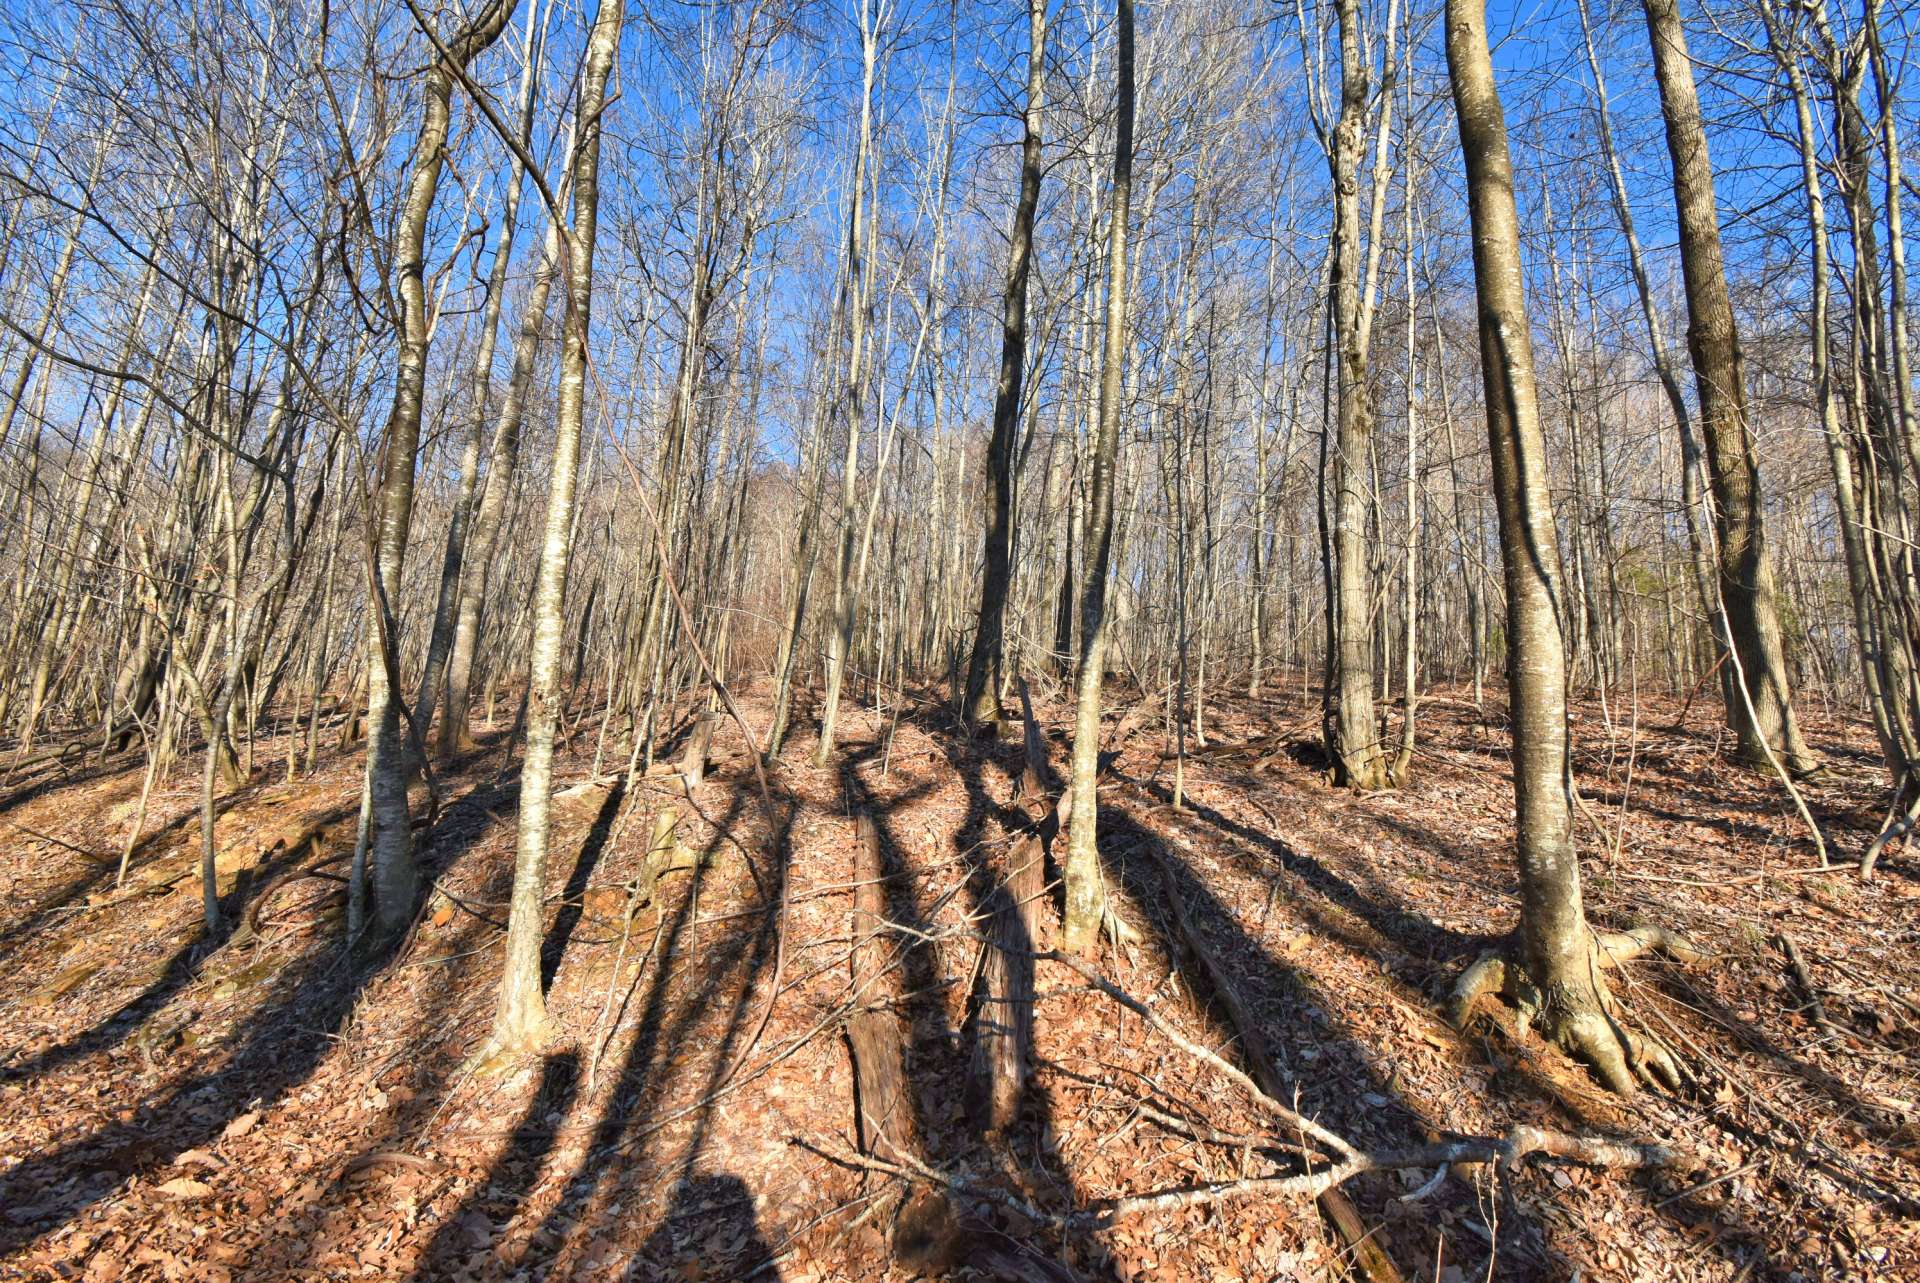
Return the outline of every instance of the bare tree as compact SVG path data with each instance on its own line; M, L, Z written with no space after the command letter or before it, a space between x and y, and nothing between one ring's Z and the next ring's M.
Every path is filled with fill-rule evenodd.
M1662 1047L1628 1036L1601 973L1624 949L1604 950L1586 922L1571 824L1563 601L1556 530L1546 472L1546 445L1540 424L1505 117L1493 76L1483 0L1447 0L1446 49L1468 187L1479 310L1482 377L1499 518L1510 637L1507 665L1513 741L1517 851L1521 883L1521 923L1517 957L1487 957L1470 969L1456 993L1461 1016L1485 988L1503 989L1546 1036L1589 1061L1609 1087L1632 1093L1637 1071L1674 1081L1677 1071Z
M575 149L571 166L573 218L565 234L567 315L562 345L554 456L534 597L527 719L527 749L522 769L515 866L504 971L491 1039L494 1051L519 1052L537 1048L545 1039L545 1006L540 965L546 886L545 875L554 744L562 697L561 678L568 578L572 566L577 487L589 367L588 346L599 200L599 164L607 88L624 20L624 0L602 0L589 34L583 60Z
M403 742L404 689L400 683L397 596L401 587L411 526L430 330L425 278L426 234L444 164L452 88L469 64L501 35L516 6L515 0L488 0L447 39L432 33L435 52L423 79L419 131L414 144L406 191L390 254L398 291L398 344L393 399L384 436L377 486L372 499L377 523L368 558L369 597L373 604L368 685L368 847L372 870L373 928L378 936L393 936L405 928L413 913L417 884L407 792L408 742L417 742L417 726Z
M987 448L987 514L984 567L977 629L968 671L965 700L968 717L977 722L998 724L1001 720L1000 695L1012 533L1012 468L1015 431L1021 406L1027 343L1027 296L1033 244L1033 230L1041 183L1041 127L1045 93L1046 0L1028 0L1029 45L1018 201L1014 212L1001 305L1002 342L991 438Z
M1070 787L1072 800L1065 889L1064 944L1068 950L1085 953L1094 948L1109 913L1097 846L1097 792L1101 697L1106 675L1107 584L1113 540L1113 505L1122 409L1123 370L1128 344L1127 238L1131 204L1134 136L1135 48L1133 0L1116 0L1116 104L1111 182L1108 200L1107 305L1099 397L1098 434L1092 443L1088 541L1081 599L1081 633Z
M1758 458L1748 411L1742 353L1726 284L1712 171L1677 0L1644 0L1670 155L1690 323L1688 335L1711 491L1724 622L1743 691L1727 701L1728 720L1740 737L1742 754L1756 763L1778 757L1790 770L1804 772L1816 764L1799 731L1792 707L1777 609L1773 567L1765 536Z

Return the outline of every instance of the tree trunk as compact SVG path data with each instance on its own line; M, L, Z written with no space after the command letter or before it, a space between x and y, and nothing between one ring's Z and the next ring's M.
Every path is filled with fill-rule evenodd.
M1368 90L1366 42L1361 32L1357 0L1338 0L1341 59L1341 103L1329 155L1335 198L1331 298L1335 346L1336 434L1328 460L1327 483L1332 493L1331 528L1330 641L1324 734L1326 751L1337 784L1361 790L1384 789L1390 784L1374 706L1374 654L1369 629L1371 598L1367 538L1367 468L1374 428L1374 408L1363 313L1359 162L1363 149Z
M625 0L602 0L588 40L578 108L579 128L573 163L573 221L567 240L567 313L562 350L553 466L534 599L525 756L521 774L518 831L505 964L491 1042L496 1051L521 1052L537 1049L544 1042L546 1022L541 967L550 795L555 736L560 712L566 589L571 560L587 374L589 325L599 193L598 168L606 87L618 47Z
M1726 284L1710 161L1677 0L1643 0L1653 51L1672 166L1682 265L1690 317L1688 344L1694 367L1718 548L1718 588L1745 695L1728 700L1727 719L1739 737L1743 757L1760 763L1775 755L1790 771L1805 771L1815 765L1794 720L1774 591L1774 577L1765 538L1758 464L1747 413L1742 355Z
M1013 446L1021 402L1026 351L1026 312L1034 225L1041 180L1041 130L1043 109L1046 24L1046 0L1029 0L1029 54L1022 144L1020 189L1011 230L1009 254L1001 303L1002 346L991 436L987 453L987 505L983 578L977 629L967 679L965 700L968 719L998 726L1002 719L999 695L1002 682L1005 613L1009 587L1012 523L1012 478Z
M496 420L483 485L468 542L467 569L462 578L447 672L447 703L438 733L438 748L443 754L472 745L468 731L474 671L480 637L483 607L510 495L552 284L561 271L561 230L550 222L543 243L541 263L528 290L515 343L509 383ZM570 173L556 195L563 205L570 194Z
M431 629L412 720L424 737L442 686L458 623L462 572L479 481L479 473L492 380L492 370L525 170L518 150L511 155L499 236L494 251L480 324L480 340L474 360L470 392L471 420L461 457L459 483L448 530ZM521 51L523 67L520 94L520 141L524 148L531 139L538 59L535 53L535 31L540 25L539 0L534 1ZM468 707L464 698L460 706L461 726L442 726L436 743L443 753L465 739L464 717Z
M858 602L853 580L858 505L857 492L859 440L863 424L866 326L870 253L862 242L866 224L865 195L872 129L872 104L877 56L877 19L868 0L862 0L860 19L863 65L861 114L850 198L848 245L849 270L844 282L850 349L845 389L846 447L841 484L841 506L833 612L826 653L826 686L814 763L823 766L831 759L837 727L838 713Z
M1077 684L1077 704L1070 787L1073 801L1068 851L1064 866L1066 907L1062 945L1071 952L1088 953L1094 948L1106 913L1106 894L1097 849L1097 780L1102 686L1105 673L1106 591L1113 541L1114 488L1120 424L1123 368L1128 344L1127 240L1132 178L1134 114L1134 0L1116 0L1118 34L1117 105L1108 237L1107 319L1100 388L1098 434L1093 444L1084 587L1082 595L1082 638Z
M399 326L394 395L385 433L378 486L371 516L376 525L369 567L374 624L370 631L368 784L371 798L370 847L373 869L374 929L379 936L396 936L410 921L417 885L407 794L406 746L401 733L403 691L395 688L399 662L395 596L400 590L410 531L430 328L424 274L426 232L444 162L453 82L501 33L515 6L515 0L489 0L466 27L443 45L425 73L420 129L413 149L410 175L394 235L392 261L398 280Z
M1479 315L1482 368L1508 609L1508 660L1516 808L1516 841L1522 899L1521 960L1539 995L1537 1017L1548 1036L1594 1060L1612 1085L1631 1090L1583 912L1578 862L1572 842L1567 760L1566 681L1556 534L1537 399L1505 119L1494 81L1486 34L1484 0L1448 0L1446 14L1448 62L1468 185Z

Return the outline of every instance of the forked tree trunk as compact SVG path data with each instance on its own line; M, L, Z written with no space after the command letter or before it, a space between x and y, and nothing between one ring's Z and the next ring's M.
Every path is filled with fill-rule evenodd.
M1368 90L1366 43L1361 31L1357 0L1340 0L1341 102L1329 155L1335 197L1331 300L1335 347L1336 437L1328 459L1327 483L1332 493L1330 552L1332 563L1324 738L1335 781L1347 787L1370 790L1388 787L1387 761L1381 744L1374 702L1373 644L1368 625L1372 606L1367 539L1367 470L1374 429L1374 408L1363 319L1363 268L1360 231L1359 162L1364 149Z
M552 764L560 711L566 589L571 560L588 359L587 349L597 223L599 154L607 83L618 47L625 0L602 0L588 40L578 108L580 124L573 164L573 222L567 241L567 311L562 350L553 465L534 600L525 757L521 775L519 820L505 965L491 1042L496 1050L515 1052L537 1048L544 1039L546 1020L541 964Z
M494 251L480 325L480 338L472 369L470 422L460 462L459 486L449 524L430 635L414 710L414 724L425 734L439 697L457 627L463 566L476 499L495 352L524 179L524 165L517 150L511 156L499 236ZM537 80L536 30L541 26L539 0L530 13L521 52L523 65L520 92L520 140L523 148L530 142ZM463 697L460 708L462 725L442 727L437 743L443 753L464 739L467 704Z
M515 6L515 0L489 0L469 24L439 49L425 74L420 128L414 147L408 184L394 236L392 257L400 304L397 370L372 518L376 524L370 567L374 626L370 628L368 777L374 901L373 929L380 936L397 935L410 920L417 886L407 793L406 753L400 725L404 692L393 688L399 660L397 603L410 531L429 337L429 322L424 273L426 233L445 156L453 81L500 35Z
M1811 268L1810 355L1816 406L1834 478L1834 493L1857 640L1862 679L1885 763L1897 789L1910 766L1896 726L1898 692L1891 698L1884 680L1886 648L1851 455L1841 422L1833 381L1828 330L1830 318L1830 239L1811 98L1799 60L1799 48L1787 42L1782 20L1768 4L1762 8L1772 52L1786 76L1793 100L1807 214Z
M850 202L848 242L849 270L844 282L850 346L845 390L846 448L841 481L841 506L833 612L826 648L826 682L818 740L813 758L816 765L825 765L833 751L846 666L849 662L858 603L853 578L858 509L857 496L859 442L864 420L864 398L867 291L870 255L862 237L867 234L865 201L872 128L872 106L877 56L878 18L867 0L862 1L860 17L863 61L862 104Z

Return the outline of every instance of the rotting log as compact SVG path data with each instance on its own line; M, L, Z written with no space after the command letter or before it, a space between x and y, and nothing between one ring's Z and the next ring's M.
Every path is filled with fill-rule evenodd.
M860 1144L866 1156L896 1171L929 1172L905 1074L907 1026L898 1013L900 973L886 911L885 872L878 829L868 811L856 811L856 851L851 963L854 1011L848 1022L848 1039L854 1065ZM937 1275L960 1263L986 1277L1017 1283L1077 1283L1081 1276L1031 1243L1019 1243L953 1208L944 1189L915 1181L894 1211L890 1249L896 1261L913 1272ZM1030 1035L1033 958L1031 950L988 949L988 967L997 956L1011 961L1014 974L1025 974L1026 999L1013 1008ZM1004 1037L995 1046L1008 1048L1024 1079L1026 1046ZM1017 932L1020 918L1009 909L996 917ZM1016 1088L1005 1120L1011 1122L1019 1100Z
M980 997L974 1020L975 1038L965 1101L977 1129L989 1136L1001 1134L1015 1122L1025 1088L1032 1037L1034 990L1034 944L1008 884L995 888L988 902L991 908L990 943L982 962Z
M1071 808L1071 790L1063 790L1056 804L1048 804L1048 764L1044 737L1034 716L1027 685L1023 679L1018 684L1023 716L1025 762L1020 781L1019 803L1037 827L1017 840L1009 856L1005 889L1020 917L1026 941L1023 947L1037 951L1051 948L1057 918L1046 890L1045 851L1063 827Z
M1285 1100L1291 1093L1256 1017L1211 949L1190 920L1172 868L1156 848L1149 846L1164 888L1181 947L1204 974L1213 996L1227 1015L1236 1034L1253 1081L1274 1100ZM1337 1185L1318 1194L1317 1203L1323 1215L1349 1249L1361 1273L1373 1283L1403 1283L1403 1275L1366 1225L1354 1203Z
M850 957L854 1010L848 1021L847 1034L854 1070L859 1141L863 1152L876 1159L909 1168L924 1164L923 1148L906 1075L905 1033L895 1005L899 996L892 935L888 928L879 833L871 815L862 809L856 816L855 882L850 934L855 942ZM957 1236L954 1214L943 1191L916 1185L895 1209L891 1237L891 1253L902 1266L927 1273L943 1270L953 1259Z
M633 891L632 900L636 906L656 900L660 880L669 873L695 870L702 862L702 857L684 844L678 837L678 813L673 807L664 808L655 815L646 855Z
M1018 805L1036 826L1019 836L1009 853L1006 876L990 891L984 906L989 915L988 946L983 957L973 1023L975 1034L964 1104L973 1123L985 1136L999 1136L1015 1122L1026 1083L1033 1031L1034 953L1050 948L1057 920L1046 893L1045 846L1057 806L1048 802L1046 750L1024 678L1017 681L1023 716L1025 763L1019 782Z

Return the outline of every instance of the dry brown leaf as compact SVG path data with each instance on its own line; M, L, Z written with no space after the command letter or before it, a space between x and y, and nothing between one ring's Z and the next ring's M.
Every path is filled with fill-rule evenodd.
M156 1187L159 1192L176 1198L187 1199L198 1199L212 1194L212 1187L200 1181L190 1178L183 1177L170 1180Z

